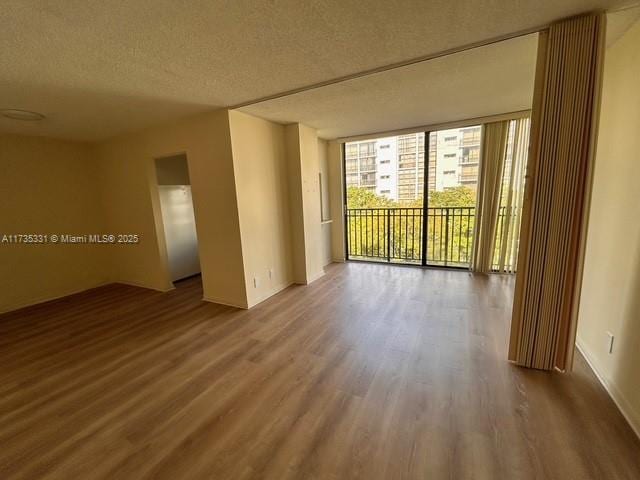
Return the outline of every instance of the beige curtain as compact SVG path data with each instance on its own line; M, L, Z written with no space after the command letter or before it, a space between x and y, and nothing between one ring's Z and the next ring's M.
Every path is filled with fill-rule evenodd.
M575 339L575 323L579 294L580 271L583 259L586 218L585 212L590 182L601 75L604 31L604 15L598 14L575 18L552 25L547 34L541 34L532 119L532 137L529 170L530 179L525 194L525 208L517 273L509 354L509 358L519 365L546 370L571 368Z
M514 274L516 270L520 234L521 218L524 197L525 177L527 163L529 142L530 119L528 117L516 119L510 122L509 131L505 155L500 195L500 209L497 227L493 263L492 267L495 272Z
M500 195L509 126L510 120L485 124L483 128L480 158L480 169L478 177L478 194L476 204L476 220L473 239L471 270L480 273L491 273L494 254L497 222L500 205Z

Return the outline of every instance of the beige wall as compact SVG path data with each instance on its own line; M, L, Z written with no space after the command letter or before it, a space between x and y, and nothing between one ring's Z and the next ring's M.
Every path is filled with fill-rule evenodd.
M318 138L315 130L302 124L292 124L287 126L285 131L289 184L289 194L291 223L293 268L294 282L302 284L308 284L324 274L323 251L323 235L321 221L321 211L319 185L319 175L320 170Z
M328 157L329 187L331 214L332 219L331 244L332 260L335 262L345 262L345 256L344 212L343 210L344 200L342 149L342 145L337 142L330 142L328 146Z
M640 176L640 84L640 22L636 25L606 51L602 103L586 251L586 255L578 327L578 345L607 386L613 397L640 435L640 198L638 181ZM607 331L615 336L613 354L607 353Z
M322 242L320 193L319 188L319 176L320 168L318 154L318 138L315 130L307 126L299 124L301 174L303 195L302 209L303 208L306 256L307 284L324 275L323 250Z
M307 284L306 259L305 251L306 251L304 230L303 197L301 159L299 128L299 124L290 124L285 127L285 142L287 165L287 174L289 186L288 192L290 223L291 241L291 260L293 279L294 283L303 284Z
M155 168L157 184L160 185L170 186L179 185L190 185L190 180L186 155L182 153L181 154L155 159Z
M142 240L138 246L117 249L112 260L115 266L115 280L161 290L171 288L154 167L154 158L180 153L186 153L192 187L200 259L205 299L212 301L243 307L247 305L231 147L228 111L221 110L189 118L172 124L117 138L97 146L102 184L102 195L109 231L140 234Z
M205 300L248 308L294 282L306 284L321 276L333 256L332 224L322 224L319 173L324 172L329 198L335 194L330 145L318 139L315 130L303 125L282 126L240 112L220 110L91 145L68 143L28 137L2 137L3 185L7 200L2 203L2 231L19 233L45 230L69 233L136 234L140 240L138 244L103 246L45 246L36 250L22 246L2 249L5 290L0 309L7 310L110 282L121 282L164 291L173 287L170 278L158 190L155 159L186 154L191 181ZM331 217L341 203L331 204Z
M103 215L99 200L94 159L87 145L33 137L0 135L0 190L2 197L0 204L0 234L71 234L100 233L104 230ZM111 276L104 256L113 246L80 244L33 245L0 243L0 311L6 311L83 290L108 282Z
M230 116L231 135L240 227L248 306L250 307L276 293L292 283L293 279L291 256L291 239L284 127L280 125L239 112L231 111Z
M321 211L325 213L322 217L321 236L322 265L325 266L332 262L332 253L331 238L332 232L331 199L329 189L330 182L328 156L328 142L318 138L318 159L319 171L322 177L322 193L321 198L322 202Z

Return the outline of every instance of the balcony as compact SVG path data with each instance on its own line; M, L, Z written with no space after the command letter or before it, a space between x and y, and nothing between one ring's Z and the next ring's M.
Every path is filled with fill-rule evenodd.
M480 145L481 141L480 136L471 136L467 137L463 137L462 141L461 142L461 146L465 147L478 146Z
M474 184L478 182L478 176L477 171L475 174L463 175L459 175L458 179L460 184Z
M423 208L356 208L347 210L346 227L346 236L349 259L415 264L423 264ZM471 260L474 227L475 227L475 207L433 207L427 209L427 231L425 264L430 265L468 268ZM496 251L498 251L505 211L505 206L499 210Z
M399 162L398 166L398 170L415 170L416 168L416 162L414 159L413 161L409 161Z
M459 164L462 166L474 166L479 164L479 157L474 158L469 156L462 156L460 159Z

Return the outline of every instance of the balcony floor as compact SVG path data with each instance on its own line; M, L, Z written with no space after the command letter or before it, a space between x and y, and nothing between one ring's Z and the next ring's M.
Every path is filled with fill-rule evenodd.
M202 292L198 278L180 283L175 291L162 293L116 284L0 316L0 478L117 479L165 478L170 479L427 479L640 479L640 443L579 355L574 373L565 375L520 369L505 361L513 280L507 276L475 277L465 272L357 263L330 266L326 275L311 285L291 287L249 311L201 302Z

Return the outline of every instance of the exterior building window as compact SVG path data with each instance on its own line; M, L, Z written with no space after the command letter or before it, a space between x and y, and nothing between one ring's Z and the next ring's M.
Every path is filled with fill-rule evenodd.
M376 141L372 142L361 143L359 152L361 156L374 156L375 154L375 142Z
M376 169L376 165L375 158L373 159L366 159L361 161L360 168L361 171L375 171Z
M361 175L361 185L365 186L369 186L371 185L375 186L375 174L369 173L364 173L362 174Z
M478 127L474 127L467 129L462 130L462 146L478 145L480 144L481 136L481 126L476 126Z
M399 186L398 187L398 194L399 198L405 200L414 198L416 194L416 189L414 185L401 185Z
M478 164L472 165L463 165L462 167L461 174L459 178L459 182L463 184L467 184L471 183L476 184L478 176Z
M345 144L345 180L347 186L360 188L401 201L413 201L423 195L424 185L425 153L425 135L422 131L389 138L350 142ZM384 158L379 158L382 149L393 154L392 159L386 153ZM390 165L379 173L381 165Z
M462 150L462 156L460 162L464 164L470 164L479 163L480 151L479 145L475 147L464 147Z
M358 160L347 159L346 162L346 170L348 173L353 172L357 172L357 166L358 168L357 161Z

